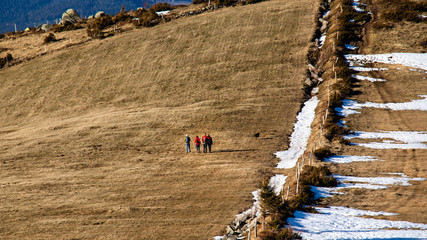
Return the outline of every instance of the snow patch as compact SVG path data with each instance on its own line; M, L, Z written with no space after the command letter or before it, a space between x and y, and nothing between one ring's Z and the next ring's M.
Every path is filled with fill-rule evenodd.
M270 177L269 186L272 187L276 195L278 195L280 194L284 184L285 184L287 178L288 177L281 174L276 174L276 175L271 178Z
M408 182L411 181L423 181L426 179L424 178L410 178L406 176L396 177L360 177L348 176L334 175L334 176L337 180L338 181L343 183L347 182L356 183L364 183L374 185L380 185L384 186L389 185L393 185L408 186L413 185ZM341 183L338 187L339 188L346 188ZM350 185L349 186L350 188L354 188Z
M413 100L409 102L395 103L375 103L369 102L363 103L359 103L353 100L347 100L349 99L342 100L342 106L334 109L338 115L345 117L352 114L361 113L354 109L360 109L364 107L376 108L393 110L397 111L406 110L414 110L427 111L427 95L418 95L424 99Z
M364 9L360 8L361 2L360 4L359 0L354 0L352 4L352 6L355 10L357 12L364 12Z
M345 44L345 48L349 50L355 50L358 48L355 46L353 46L349 44Z
M170 10L166 10L168 11L161 11L155 13L159 16L164 16L170 14Z
M326 34L322 34L320 38L319 39L319 48L323 48L321 47L323 46L326 39L327 34L326 36Z
M350 66L349 68L353 70L354 71L359 72L363 72L380 71L385 71L390 69L386 68L373 68L357 66Z
M299 231L304 239L388 239L425 239L427 235L427 224L413 223L402 221L394 221L366 218L362 218L359 216L366 216L395 215L394 213L378 212L360 210L342 207L335 207L325 208L317 207L315 209L321 213L319 214L307 213L299 211L294 212L294 218L288 218L287 222L291 225L294 230ZM397 229L404 229L402 230L385 230L390 228ZM413 229L422 229L420 230L411 230Z
M275 154L280 160L276 168L287 169L294 167L299 157L303 154L306 149L308 139L311 133L311 124L314 119L315 115L315 109L319 101L317 97L318 96L314 96L303 104L305 105L297 116L297 122L295 123L293 132L290 138L290 146L288 150L284 151L280 151Z
M383 82L387 80L383 79L375 78L359 75L350 75L354 78L359 80L363 80L361 81L366 80L372 82Z
M383 160L379 160L372 156L360 156L342 155L335 155L324 159L325 162L329 162L341 164L344 163L358 162L373 161L385 161Z
M367 63L377 63L377 62L389 64L399 64L410 67L424 69L422 70L427 70L427 53L391 53L389 54L373 54L367 55L351 54L345 55L345 58L350 61L359 63L363 65Z
M427 144L424 143L427 142L427 132L407 131L392 131L370 132L360 132L358 131L351 135L342 136L345 139L351 139L355 138L366 139L394 139L380 142L362 143L352 143L353 145L357 145L370 148L381 149L427 149Z

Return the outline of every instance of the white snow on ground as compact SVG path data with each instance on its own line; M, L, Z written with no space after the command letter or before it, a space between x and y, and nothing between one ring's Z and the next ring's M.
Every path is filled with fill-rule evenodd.
M321 47L323 46L326 39L327 34L326 36L326 34L322 34L320 38L319 39L319 48L323 48Z
M299 157L303 154L306 149L308 139L311 133L311 124L314 119L315 115L315 109L319 101L316 95L312 97L312 98L305 102L304 106L300 112L297 116L297 122L295 123L293 132L290 138L290 146L288 150L284 151L280 151L275 154L280 160L276 168L288 169L294 167Z
M353 46L349 44L345 44L345 48L349 50L355 50L358 48L355 46Z
M276 195L279 195L281 192L282 188L286 181L287 178L288 177L281 174L276 174L276 175L271 178L270 177L269 186L273 188Z
M413 100L409 102L395 103L375 103L369 102L363 103L359 103L353 100L346 99L342 101L342 106L334 109L338 115L345 117L351 114L361 113L353 109L360 109L364 107L387 109L398 111L403 110L416 110L427 111L427 95L418 95L424 99Z
M362 132L356 131L354 134L350 135L343 136L344 139L351 139L355 138L366 139L394 139L392 140L383 140L382 142L360 143L353 143L351 144L365 147L379 149L427 149L427 144L425 144L427 141L427 132L422 132L412 131L414 132L406 131L392 131L370 132Z
M294 212L294 218L288 218L287 222L291 225L294 230L299 231L304 239L314 239L318 240L325 239L410 239L427 239L427 224L413 223L402 221L393 221L358 217L362 216L394 215L392 213L365 211L342 207L338 207L322 208L318 207L315 209L321 213L319 214L307 213L299 211ZM400 230L386 230L391 228ZM413 230L415 229L422 229L420 230Z
M388 54L375 54L367 55L349 54L344 56L348 61L356 62L363 65L367 63L375 63L377 62L389 64L399 64L410 67L424 69L422 70L427 70L427 53L392 53Z
M170 14L170 11L168 10L166 11L160 11L155 13L159 16L164 16Z
M374 190L385 189L392 185L396 185L407 186L412 185L409 181L423 181L427 179L423 178L411 178L402 173L385 173L391 175L397 175L401 177L360 177L348 176L334 175L335 178L340 182L337 187L321 187L311 186L311 190L314 194L314 199L332 197L333 194L346 194L339 191L343 189L356 188L361 188Z
M342 101L342 105L343 106L334 108L334 109L339 116L345 117L352 114L360 113L360 112L353 109L361 109L361 107L358 107L357 102L353 100L345 99L343 100Z
M354 66L350 66L350 70L351 69L357 72L362 72L379 71L385 71L390 69L387 68L374 68L366 67Z
M366 80L372 82L383 82L387 80L383 79L375 78L359 75L350 75L354 78L360 80Z
M392 177L360 177L348 176L334 175L334 176L337 180L338 181L343 183L347 182L356 183L364 183L374 185L393 185L408 186L412 185L408 182L411 181L423 181L426 179L424 178L409 178L408 176ZM338 188L345 188L344 185L340 184L339 183ZM348 186L352 188L352 184Z
M335 155L324 159L325 162L339 163L340 164L345 163L371 161L384 161L382 160L376 159L375 157L371 156L360 156L342 155Z
M332 206L327 208L319 207L315 209L325 214L338 214L346 216L388 216L399 215L395 213L391 213L380 211L378 212L365 210L355 209L339 206Z
M364 10L358 6L360 6L360 4L359 0L354 0L352 6L355 10L355 11L360 12L364 12Z

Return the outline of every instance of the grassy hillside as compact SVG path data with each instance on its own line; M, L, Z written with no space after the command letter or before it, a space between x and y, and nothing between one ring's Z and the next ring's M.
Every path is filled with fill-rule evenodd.
M0 212L0 237L12 239L30 238L127 239L132 238L155 239L205 239L217 234L232 220L234 215L252 204L251 193L276 161L272 153L284 147L303 98L302 84L305 74L305 56L314 25L313 18L316 6L312 1L274 0L253 5L229 8L160 25L154 28L137 30L103 40L98 40L40 57L27 63L0 70L0 185L2 189ZM201 136L205 132L210 133L214 141L214 154L184 154L184 135ZM260 138L252 137L259 131Z

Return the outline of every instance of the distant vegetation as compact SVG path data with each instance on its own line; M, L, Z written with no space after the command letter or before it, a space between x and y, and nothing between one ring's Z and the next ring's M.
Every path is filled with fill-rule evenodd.
M139 0L106 0L90 1L68 0L41 0L35 1L15 0L13 1L2 1L0 8L0 32L7 33L5 32L14 31L14 24L17 24L17 30L23 30L27 27L33 27L49 22L50 24L55 23L55 19L60 19L63 12L70 8L75 9L83 18L94 14L98 11L103 11L106 13L114 15L118 13L123 5L128 9L137 9L138 7L142 7L143 1ZM157 3L157 0L147 0L147 7L151 6ZM184 0L178 2L182 4L186 3L190 5L191 1Z
M211 2L216 4L217 5L230 6L238 3L238 1L236 0L212 0ZM198 4L210 1L208 0L193 0L193 4ZM247 0L246 3L255 3L263 1L264 0Z

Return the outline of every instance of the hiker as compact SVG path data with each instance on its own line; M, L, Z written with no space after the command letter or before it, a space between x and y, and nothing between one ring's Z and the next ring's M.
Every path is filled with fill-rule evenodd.
M186 134L185 142L185 146L186 152L187 153L191 152L190 146L191 140L188 134Z
M211 153L211 147L213 143L212 138L209 134L206 139L207 144L209 149L209 153Z
M202 135L203 148L203 152L206 153L207 153L207 144L206 139L207 141L207 137L206 132L203 137Z
M201 141L197 135L195 138L195 141L194 141L197 152L200 153L200 145Z

